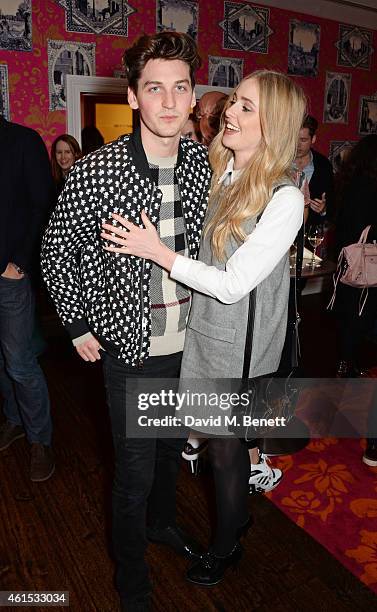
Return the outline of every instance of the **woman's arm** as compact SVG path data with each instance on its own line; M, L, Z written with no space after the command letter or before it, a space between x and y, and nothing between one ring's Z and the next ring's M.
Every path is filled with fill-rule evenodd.
M104 233L101 236L123 246L119 247L105 247L107 250L131 254L150 259L170 271L172 278L200 292L218 299L224 303L235 303L247 294L268 276L288 250L302 224L304 202L302 194L296 187L287 186L279 190L272 198L255 229L227 262L225 272L212 266L178 255L162 244L154 227L144 215L143 220L146 229L137 227L117 215L112 215L130 232L125 232L106 223L105 229L117 235L112 237Z
M286 187L279 190L272 198L255 229L235 252L227 262L225 271L221 271L197 261L193 261L178 255L171 271L171 277L203 293L216 298L222 302L230 304L239 301L267 277L286 253L293 242L302 223L304 203L302 194L296 187Z

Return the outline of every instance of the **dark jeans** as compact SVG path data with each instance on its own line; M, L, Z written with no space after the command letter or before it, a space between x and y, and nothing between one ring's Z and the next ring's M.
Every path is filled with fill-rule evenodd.
M32 335L34 323L34 313L35 301L33 289L27 276L19 280L0 277L0 392L4 399L3 411L6 418L11 424L24 426L29 443L38 442L50 446L52 427L50 413L50 405L48 391L44 375L38 363L32 344Z
M127 386L127 379L136 377L155 378L178 378L182 353L152 358L146 360L142 369L125 365L107 354L103 354L103 364L108 407L109 407L115 456L115 470L112 499L113 537L113 547L116 560L116 584L121 598L131 600L151 591L148 568L144 558L147 543L146 536L147 510L148 510L148 524L161 526L174 525L176 517L176 482L180 465L180 454L184 445L185 439L128 438L126 428L126 411L137 410L135 400Z

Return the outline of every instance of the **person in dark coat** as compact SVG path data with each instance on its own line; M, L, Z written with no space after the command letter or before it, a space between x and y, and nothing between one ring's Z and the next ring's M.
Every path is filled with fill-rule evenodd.
M326 220L331 219L334 208L334 193L333 170L330 161L323 155L312 148L316 141L316 133L318 126L318 122L312 115L307 115L304 121L300 132L299 141L295 163L298 169L304 172L309 184L310 197L309 204L309 214L306 222L307 226L321 224Z
M338 254L343 247L357 242L364 228L368 225L372 226L368 236L368 243L377 238L377 135L368 135L357 143L344 163L339 174L337 193L338 205L338 212L336 222L336 244ZM339 283L335 303L337 316L339 320L340 340L340 360L338 364L338 376L356 376L360 374L360 357L359 353L360 345L364 335L373 329L377 311L377 288L370 288L366 302L361 315L359 315L361 290Z
M336 223L336 238L338 253L345 246L356 243L365 227L371 225L368 237L368 243L377 239L377 135L368 135L358 142L347 157L340 171L337 191L338 195L338 211ZM340 359L337 369L337 377L354 377L360 375L360 350L362 341L365 336L371 335L377 316L377 288L369 288L367 299L360 315L360 306L361 290L339 283L335 303L339 325L340 347ZM369 439L363 460L368 465L377 466L377 439ZM372 431L371 422L376 419L373 411L369 419L369 427Z
M26 436L31 446L31 457L30 476L32 481L43 481L51 476L55 467L51 447L51 435L52 431L49 396L45 378L36 358L32 343L35 294L33 283L38 277L38 253L42 230L47 220L47 216L56 196L47 150L39 134L32 129L9 122L0 116L0 183L1 187L0 210L0 393L4 399L2 407L5 419L0 428L0 451L4 450L19 438Z

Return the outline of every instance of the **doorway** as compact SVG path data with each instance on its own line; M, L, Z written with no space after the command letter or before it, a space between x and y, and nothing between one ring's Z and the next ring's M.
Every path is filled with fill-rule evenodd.
M80 97L81 109L81 122L82 128L87 127L96 127L104 138L104 142L107 143L117 139L120 135L131 133L137 121L136 114L132 110L125 99L124 94L115 94L109 93L95 94L86 92L82 92Z

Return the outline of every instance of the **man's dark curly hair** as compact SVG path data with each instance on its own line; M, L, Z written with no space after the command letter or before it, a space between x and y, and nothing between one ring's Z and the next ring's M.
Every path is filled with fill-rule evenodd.
M144 68L148 61L152 59L177 60L181 60L189 66L191 84L194 89L195 83L194 74L201 64L201 60L195 43L191 37L187 34L168 31L164 31L154 35L143 35L129 48L125 50L123 57L123 63L129 87L136 93L139 79Z

